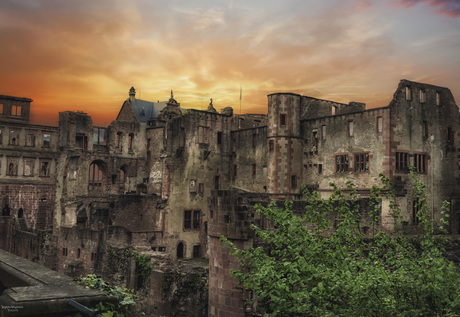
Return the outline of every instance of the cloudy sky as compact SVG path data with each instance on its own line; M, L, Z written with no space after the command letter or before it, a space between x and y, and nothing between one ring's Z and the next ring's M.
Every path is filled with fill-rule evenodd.
M96 125L107 125L115 118L132 85L137 89L137 98L154 101L168 99L173 88L175 99L185 108L206 108L211 97L217 110L231 105L239 114L240 87L242 87L242 113L266 113L267 93L286 91L341 102L357 101L367 103L368 107L384 106L388 104L400 79L419 81L450 88L460 104L460 0L227 0L198 1L190 0L0 0L0 94L33 98L33 123L57 125L57 112L68 110L80 110L92 115Z

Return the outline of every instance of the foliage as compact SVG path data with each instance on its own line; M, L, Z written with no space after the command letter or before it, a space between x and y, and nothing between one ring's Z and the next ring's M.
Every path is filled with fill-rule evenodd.
M151 275L152 269L153 271L153 266L150 265L150 257L147 256L136 251L137 250L132 250L132 254L136 263L138 271L138 274L142 276L146 286L149 283Z
M84 277L78 282L88 288L98 289L106 292L113 296L117 299L117 303L115 304L107 302L103 303L101 302L97 305L96 309L105 317L121 317L130 316L129 313L133 308L135 304L136 296L131 289L127 289L126 287L112 286L94 274L90 274L86 277Z
M383 188L373 188L370 204L373 220L372 236L366 236L360 222L359 198L352 183L347 183L347 196L332 183L333 193L329 199L320 199L317 192L304 191L307 202L304 215L295 215L292 210L292 202L286 201L282 210L273 202L267 207L255 206L261 217L272 221L274 229L268 230L252 225L253 232L270 247L257 247L244 250L238 249L223 236L220 240L230 247L231 253L237 256L241 269L230 272L245 288L252 291L254 301L258 302L258 309L269 316L460 316L460 275L454 265L443 258L440 249L433 236L434 227L427 201L426 186L417 180L413 170L415 196L420 205L417 215L423 234L415 239L396 234L392 236L378 229L379 218L378 211L383 198L388 199L397 225L401 223L400 212L388 178L381 175L384 184ZM331 231L331 213L336 213L335 230ZM443 205L443 214L447 217L448 204ZM447 221L442 219L444 226Z

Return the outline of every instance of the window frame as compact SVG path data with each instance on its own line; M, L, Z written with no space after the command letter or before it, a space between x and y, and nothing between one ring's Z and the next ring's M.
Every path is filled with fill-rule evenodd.
M347 153L340 153L342 154L338 154L334 155L334 159L335 173L345 173L350 171L350 163L349 154Z
M410 166L409 159L409 153L405 151L399 151L395 152L395 170L396 172L400 172L407 173L409 170L409 164Z
M368 172L369 172L370 168L370 153L368 152L363 152L361 153L354 153L354 171L359 173Z

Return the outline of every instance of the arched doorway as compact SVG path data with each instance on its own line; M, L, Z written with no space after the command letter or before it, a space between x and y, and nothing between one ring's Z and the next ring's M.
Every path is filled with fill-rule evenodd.
M179 242L177 246L177 258L179 259L184 257L184 246L183 242Z

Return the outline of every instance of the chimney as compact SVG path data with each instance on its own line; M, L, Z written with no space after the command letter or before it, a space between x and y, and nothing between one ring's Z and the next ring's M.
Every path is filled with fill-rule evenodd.
M135 102L135 97L136 93L134 87L130 87L132 88L129 91L129 98L132 104L136 103Z

